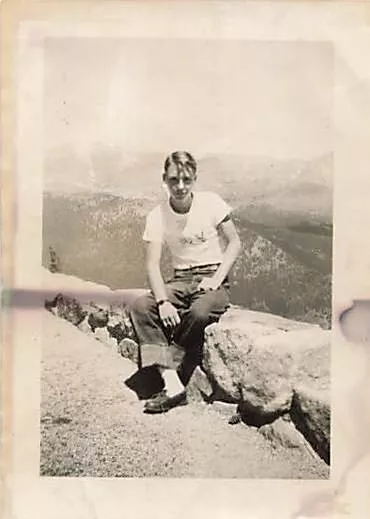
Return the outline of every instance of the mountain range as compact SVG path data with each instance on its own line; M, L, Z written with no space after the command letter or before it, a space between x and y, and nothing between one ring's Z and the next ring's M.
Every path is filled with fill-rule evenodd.
M291 224L292 218L307 217L316 222L331 224L332 217L333 167L332 154L327 154L308 160L291 159L282 161L267 157L219 154L206 156L198 158L198 189L214 190L226 199L237 209L242 204L252 220L259 221L268 218L271 222L271 212L275 220L277 213L281 218L287 213ZM48 151L45 162L44 185L45 191L57 193L105 193L120 196L124 198L149 198L156 200L162 185L161 177L165 156L161 154L124 154L119 148L97 145L89 154L89 158L78 154L73 146L66 144Z

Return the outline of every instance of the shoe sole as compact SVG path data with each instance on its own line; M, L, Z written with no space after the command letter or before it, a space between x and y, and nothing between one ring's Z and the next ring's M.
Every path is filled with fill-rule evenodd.
M150 408L145 407L143 411L146 414L162 414L167 412L177 407L188 405L188 400L184 400L177 403L172 406L168 407L164 407L152 408L148 407Z

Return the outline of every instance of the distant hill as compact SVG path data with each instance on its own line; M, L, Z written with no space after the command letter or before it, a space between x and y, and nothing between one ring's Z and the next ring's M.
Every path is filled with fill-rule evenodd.
M258 223L271 224L275 226L279 224L285 226L305 224L309 223L314 226L326 225L332 226L333 186L332 170L333 166L331 155L326 155L316 160L297 164L281 165L285 172L277 176L270 175L270 177L264 179L265 186L258 195L242 204L238 204L238 209L243 211L251 221Z
M331 225L295 216L291 219L289 212L276 213L273 220L273 207L269 205L268 224L261 206L259 221L249 219L249 206L240 204L233 214L243 245L243 250L235 265L231 278L231 292L233 302L255 310L262 310L297 319L315 322L327 327L330 322L331 309ZM145 267L145 254L142 236L146 214L157 202L151 197L125 198L110 194L79 193L75 194L45 192L44 197L43 220L43 265L48 266L48 246L52 245L59 257L62 272L116 288L133 288L147 286ZM168 254L164 253L163 268L166 276L171 274Z

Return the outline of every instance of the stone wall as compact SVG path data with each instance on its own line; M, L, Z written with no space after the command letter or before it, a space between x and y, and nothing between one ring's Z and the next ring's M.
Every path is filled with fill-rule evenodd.
M239 307L231 307L218 323L212 324L205 330L204 361L202 369L197 368L189 387L191 398L202 399L210 403L225 402L236 405L235 423L239 419L249 425L258 427L267 436L281 437L284 429L291 443L292 427L302 435L316 454L329 463L330 459L330 349L331 332L315 325L294 321L270 314L250 311ZM115 298L114 303L98 304L85 298L82 302L69 291L67 296L61 292L55 294L50 290L45 300L45 308L57 316L67 320L84 332L94 336L134 362L138 363L138 349L134 343L135 335L125 305Z

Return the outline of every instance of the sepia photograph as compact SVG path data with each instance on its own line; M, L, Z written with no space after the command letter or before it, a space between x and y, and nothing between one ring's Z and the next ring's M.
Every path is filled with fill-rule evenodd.
M370 252L365 233L370 226L369 125L370 112L369 1L143 0L121 2L9 0L2 3L0 12L1 250L1 461L0 516L21 519L122 519L171 519L185 514L195 519L345 518L364 519L370 506L368 487L370 452L369 362Z
M333 196L333 123L334 51L329 41L267 41L182 38L52 37L43 40L42 258L44 301L40 389L40 476L119 477L326 479L330 477L331 367Z

